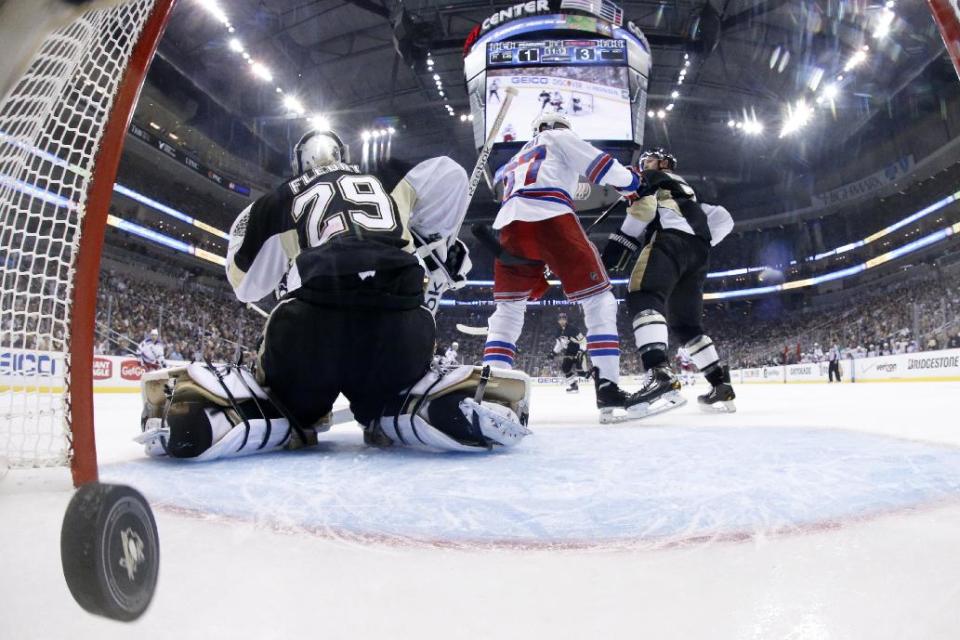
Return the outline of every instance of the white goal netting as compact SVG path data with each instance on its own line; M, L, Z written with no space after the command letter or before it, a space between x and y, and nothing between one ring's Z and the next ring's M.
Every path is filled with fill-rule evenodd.
M26 72L18 80L0 106L0 458L6 458L12 468L68 464L71 456L70 324L76 264L90 187L94 177L103 134L130 57L153 10L155 0L136 0L86 14L46 37Z

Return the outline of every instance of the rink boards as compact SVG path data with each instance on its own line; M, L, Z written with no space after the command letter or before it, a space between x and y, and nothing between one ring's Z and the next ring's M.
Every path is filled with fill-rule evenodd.
M960 381L960 349L943 350L856 359L844 359L841 363L842 382L951 381ZM62 354L52 352L16 349L2 349L0 353L0 391L36 390L51 393L62 393L65 368ZM138 393L143 370L138 360L129 356L94 356L94 391L100 393ZM731 370L731 379L734 384L822 383L828 381L828 362ZM536 377L533 383L543 385L557 385L565 383L561 377ZM641 376L623 376L626 384L641 383ZM185 363L170 361L168 365L175 366Z
M848 358L841 361L842 382L960 381L960 349L942 350L855 359ZM732 370L731 379L734 384L768 383L811 383L828 381L828 362L822 362Z

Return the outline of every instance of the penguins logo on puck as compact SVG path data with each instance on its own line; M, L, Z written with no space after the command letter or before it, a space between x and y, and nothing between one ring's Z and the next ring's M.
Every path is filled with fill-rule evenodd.
M129 581L134 581L138 567L144 562L145 558L143 551L144 544L138 533L129 527L121 532L121 545L124 553L124 557L120 559L120 566L126 569Z
M156 524L148 504L140 493L127 486L93 483L79 488L68 506L61 533L61 557L65 579L75 600L89 612L122 621L131 621L140 617L150 604L156 587L159 565L159 545Z

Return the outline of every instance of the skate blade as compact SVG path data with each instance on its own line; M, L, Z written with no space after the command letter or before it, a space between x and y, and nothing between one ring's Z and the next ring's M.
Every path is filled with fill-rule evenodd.
M687 403L687 399L678 392L674 391L659 398L652 403L642 403L631 407L626 410L627 412L626 420L635 420L642 419L669 411L683 406Z
M730 400L731 401L723 401L713 404L708 404L698 403L702 412L708 413L735 413L737 409L734 401Z

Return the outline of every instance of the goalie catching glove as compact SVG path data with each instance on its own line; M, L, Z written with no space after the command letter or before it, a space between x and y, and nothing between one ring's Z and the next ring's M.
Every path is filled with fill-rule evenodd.
M415 247L415 254L421 262L426 272L427 280L425 295L425 306L435 315L442 297L446 291L459 289L465 286L467 276L472 267L468 248L462 240L456 238L447 247L447 240L441 237L423 238L412 231Z
M465 452L487 451L497 447L513 447L531 432L527 428L530 387L529 377L521 371L462 366L448 371L432 370L399 398L397 403L386 410L383 416L365 427L365 442L379 446L405 445L420 449Z

